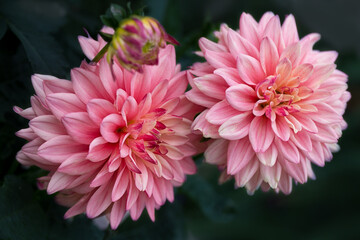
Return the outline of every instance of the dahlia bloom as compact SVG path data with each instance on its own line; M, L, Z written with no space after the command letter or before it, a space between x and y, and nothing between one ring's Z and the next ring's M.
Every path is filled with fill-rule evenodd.
M118 226L127 211L134 220L138 219L145 207L150 217L154 221L154 210L164 204L166 200L174 201L173 187L183 183L187 174L195 174L196 168L191 156L198 152L192 141L196 136L191 133L191 123L198 108L183 96L188 83L185 71L180 71L180 66L176 65L174 46L168 45L159 52L159 64L155 66L145 66L143 74L127 71L115 61L111 67L104 57L97 65L84 63L71 71L71 81L59 79L51 76L37 75L31 76L36 95L31 98L31 107L24 110L18 107L14 108L15 112L30 120L28 128L18 131L17 135L29 141L17 154L17 160L24 165L34 165L49 171L49 175L39 178L39 187L46 189L49 195L58 192L56 199L60 204L71 207L65 214L65 219L84 212L90 219L105 214L114 230ZM91 38L79 37L84 52L91 60L106 43L100 37L98 42Z
M130 18L121 21L119 28L116 29L111 41L107 57L109 62L115 55L121 65L128 70L133 69L142 73L142 65L154 65L158 64L158 57L159 49L165 47L167 42L178 44L178 42L166 32L162 25L155 19L147 16L143 17L137 16L133 16Z
M222 171L220 182L234 176L236 187L245 187L251 195L260 185L265 190L270 188L289 194L292 189L292 178L298 183L305 183L307 179L315 177L311 167L311 163L321 166L332 159L332 152L339 150L337 142L346 124L342 116L350 96L347 90L347 75L336 69L334 62L338 54L334 51L319 51L311 49L320 38L319 34L310 34L299 40L294 17L289 14L281 26L279 17L268 11L257 23L250 14L242 13L240 20L240 29L235 31L224 24L215 35L218 39L217 44L203 37L199 41L201 52L197 52L207 60L203 63L195 63L192 67L189 79L192 89L186 95L190 101L207 108L193 121L192 129L201 131L205 137L213 139L211 144L205 152L205 158L208 163L218 165Z

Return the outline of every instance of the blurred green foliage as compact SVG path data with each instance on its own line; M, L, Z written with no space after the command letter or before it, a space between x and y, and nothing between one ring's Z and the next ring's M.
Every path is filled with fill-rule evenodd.
M286 14L294 13L301 36L314 31L322 34L322 39L315 47L321 50L335 50L339 52L338 67L349 75L349 91L353 94L345 116L349 126L340 140L341 150L325 168L314 168L318 180L293 187L293 193L288 196L271 192L265 193L258 191L252 196L248 196L244 189L234 189L232 180L219 187L217 180L219 174L215 166L206 165L198 158L199 172L197 176L190 176L184 186L176 190L175 203L168 203L156 212L156 220L153 224L145 213L136 223L127 218L116 231L100 230L85 216L78 216L70 221L63 220L64 208L57 205L51 196L47 196L45 192L37 190L34 180L41 174L37 168L23 169L15 160L16 153L26 141L16 138L14 132L26 126L27 122L12 111L14 104L25 108L30 105L29 98L34 93L29 77L34 73L50 74L69 79L70 68L78 66L85 58L77 41L77 35L85 35L84 28L94 37L101 27L100 17L113 2L125 6L125 1L69 0L0 0L0 149L0 239L20 240L65 239L192 239L196 240L231 239L360 239L360 233L360 147L360 97L356 94L360 87L360 30L358 26L360 19L360 5L358 1L294 0L290 1L272 0L268 1L206 0L149 0L131 1L134 9L146 5L145 13L158 19L181 44L177 49L177 57L184 69L201 59L192 53L198 49L197 41L202 36L213 39L212 33L223 22L236 29L241 11L249 12L258 20L265 11L274 11L283 19Z

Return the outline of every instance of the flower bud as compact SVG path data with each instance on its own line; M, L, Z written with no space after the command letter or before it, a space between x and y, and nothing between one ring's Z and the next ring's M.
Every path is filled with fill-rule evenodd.
M165 30L157 20L151 17L131 16L133 17L123 20L120 24L120 26L116 29L108 50L107 60L110 62L115 55L121 65L128 70L133 69L139 72L142 72L142 65L156 65L158 62L158 57L159 49L165 47L167 42L178 44L178 43L174 38L167 34Z

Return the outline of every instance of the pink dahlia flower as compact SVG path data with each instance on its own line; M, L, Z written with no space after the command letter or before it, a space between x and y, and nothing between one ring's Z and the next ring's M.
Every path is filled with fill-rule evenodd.
M18 107L14 108L15 112L30 120L28 128L18 131L17 135L30 141L17 153L17 160L24 165L34 165L49 171L49 175L39 178L39 186L45 188L49 194L59 192L56 197L60 204L71 207L65 214L66 218L85 212L90 219L106 214L113 229L118 226L125 213L129 212L132 219L137 220L145 207L151 219L154 220L154 210L164 204L166 200L174 201L173 187L181 185L184 181L186 174L195 174L196 167L191 157L196 153L198 148L193 145L192 141L195 137L191 132L191 120L199 109L185 98L184 93L188 83L185 71L180 72L180 66L176 65L174 46L168 45L159 52L159 64L155 66L145 66L143 74L126 70L115 61L112 69L104 57L96 66L83 62L81 67L71 70L71 81L43 75L33 75L32 80L36 95L31 98L31 107L24 110ZM96 40L80 36L81 47L91 60L105 43L102 39Z
M272 188L287 194L291 192L293 179L298 183L305 183L308 178L314 178L311 163L321 166L332 159L332 152L339 150L337 142L346 124L342 117L351 94L347 91L347 75L336 69L334 62L337 57L336 51L326 51L322 52L312 49L315 42L319 40L319 34L309 34L300 40L293 15L287 16L282 26L279 17L269 12L264 14L260 21L256 22L250 14L242 13L240 20L240 29L235 31L224 24L215 34L218 39L217 43L202 37L199 42L201 50L198 54L206 59L206 63L194 63L191 72L194 76L189 78L192 88L186 95L190 101L207 108L195 120L192 126L194 130L200 130L205 137L215 139L205 152L206 162L220 166L223 172L219 180L224 181L233 175L237 187L245 187L251 194L260 186L265 190Z

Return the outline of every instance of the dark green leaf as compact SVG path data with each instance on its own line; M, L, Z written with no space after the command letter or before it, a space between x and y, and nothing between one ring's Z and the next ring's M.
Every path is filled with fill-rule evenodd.
M123 18L127 16L126 10L124 8L117 4L111 4L110 9L111 12L114 19L116 19L117 22L120 22Z
M184 222L184 217L182 213L181 205L176 202L174 203L168 203L161 207L160 211L156 211L156 222L151 222L148 216L143 216L147 214L145 214L136 222L132 221L129 216L118 228L117 231L110 232L109 236L109 240L135 240L139 239L144 240L180 240L187 239L185 235Z
M5 34L7 30L7 26L6 22L2 19L0 17L0 40L2 39Z
M34 72L46 74L52 74L60 77L64 76L68 68L67 62L63 55L63 50L56 41L49 33L57 30L64 22L63 17L66 12L59 4L53 1L47 1L31 0L27 1L16 0L12 1L4 1L0 3L0 13L6 21L11 31L16 35L23 45Z
M47 231L47 222L46 217L39 204L35 202L33 192L29 184L14 176L7 176L0 190L0 238L13 240L46 239Z
M198 205L206 216L212 220L216 222L223 222L230 221L235 215L236 211L234 203L229 199L227 199L218 194L209 183L204 180L201 176L197 175L193 175L188 177L182 188Z

